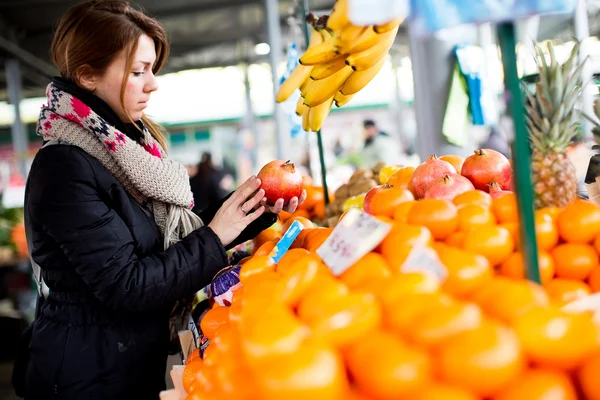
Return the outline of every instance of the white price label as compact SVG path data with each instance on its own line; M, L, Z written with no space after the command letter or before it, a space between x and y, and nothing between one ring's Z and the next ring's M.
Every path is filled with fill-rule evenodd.
M404 17L409 17L411 9L409 0L348 0L348 16L353 25L363 25L363 26L387 23L394 19Z
M447 277L448 273L446 268L439 258L436 252L431 248L426 246L418 245L413 248L404 262L399 271L406 273L411 272L419 272L431 274L438 278L441 282Z
M387 235L391 229L391 225L381 221L374 217L360 210L354 208L349 210L327 239L317 251L317 253L334 274L338 276L379 244Z

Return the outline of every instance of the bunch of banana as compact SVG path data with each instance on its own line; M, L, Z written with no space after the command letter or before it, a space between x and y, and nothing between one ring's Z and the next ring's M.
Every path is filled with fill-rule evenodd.
M345 105L376 76L385 63L386 57L393 43L403 18L396 19L382 25L370 26L356 26L350 23L347 17L348 0L337 0L329 17L319 19L313 26L310 41L306 51L299 60L299 64L280 88L277 98L278 102L285 101L296 89L300 89L301 95L296 108L296 113L302 116L302 124L305 131L318 131L334 104L338 107Z

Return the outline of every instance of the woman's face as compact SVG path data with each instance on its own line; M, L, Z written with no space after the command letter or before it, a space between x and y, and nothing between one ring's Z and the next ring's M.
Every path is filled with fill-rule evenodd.
M152 71L156 58L155 46L153 41L148 35L143 35L139 38L137 49L133 59L132 70L128 77L125 89L123 107L120 98L120 94L122 83L125 78L125 68L127 60L127 53L123 50L108 67L104 74L95 79L95 88L94 93L108 104L118 115L122 122L130 122L128 115L134 122L141 119L143 110L147 107L150 98L150 94L158 89L157 81Z

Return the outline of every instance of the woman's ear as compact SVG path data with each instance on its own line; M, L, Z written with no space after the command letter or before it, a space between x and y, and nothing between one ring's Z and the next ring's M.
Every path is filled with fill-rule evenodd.
M76 73L75 71L74 81L77 85L91 92L95 91L97 83L97 79L96 75L93 70L89 65L85 64L77 69Z

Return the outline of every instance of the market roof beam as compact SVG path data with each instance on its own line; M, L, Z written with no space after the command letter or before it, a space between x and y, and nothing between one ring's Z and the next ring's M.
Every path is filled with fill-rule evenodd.
M164 18L183 15L187 15L193 13L214 11L229 8L255 4L259 4L259 0L211 0L206 2L194 4L188 4L176 7L174 6L161 10L160 9L154 10L147 8L147 11L154 16L160 18Z

